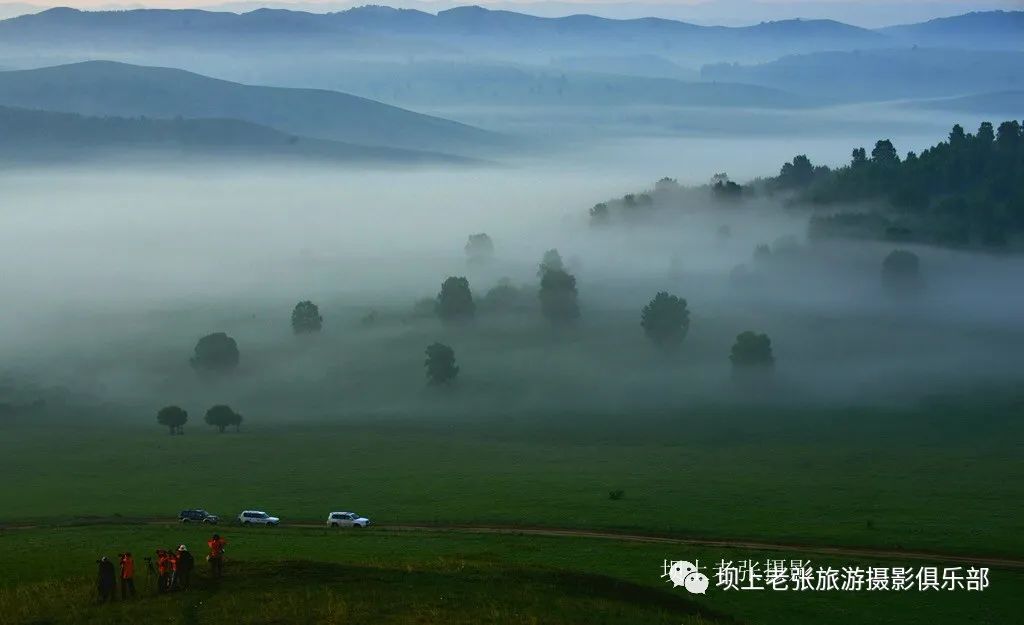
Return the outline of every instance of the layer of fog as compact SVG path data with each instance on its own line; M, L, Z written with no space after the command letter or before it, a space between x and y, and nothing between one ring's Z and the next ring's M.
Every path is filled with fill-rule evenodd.
M649 223L595 230L587 224L587 209L596 202L643 190L664 174L693 185L724 169L739 180L776 171L778 163L799 151L830 164L845 162L851 143L688 140L618 143L604 151L492 169L345 170L341 168L197 163L172 169L51 168L8 173L1 177L0 258L6 271L0 289L7 311L0 326L2 371L42 387L58 385L102 399L152 408L177 401L200 413L209 404L225 400L256 419L370 413L565 411L650 409L733 398L727 355L735 334L748 329L767 332L775 345L778 379L786 397L849 403L915 399L930 393L1012 380L1024 336L1019 328L1024 299L1017 288L1024 264L1016 258L919 248L929 291L915 303L885 299L879 280L881 260L894 246L880 243L806 243L807 213L764 202L737 210L703 202ZM467 275L478 300L504 276L535 294L537 262L548 248L558 248L578 278L583 317L578 329L554 333L536 311L507 316L484 315L470 328L445 328L436 319L411 317L414 301L435 295L446 275ZM639 330L639 309L660 289L688 298L692 316L690 333L677 359L665 359L652 349ZM199 380L187 363L197 337L224 330L239 340L243 367L229 379L213 384ZM452 343L463 369L457 392L442 399L423 392L422 349L435 339ZM292 337L287 319L296 301L309 298L322 305L324 335L307 341ZM485 266L468 266L462 245L473 232L486 232L495 240L496 258ZM789 245L795 240L802 253L797 261L758 266L751 258L757 244ZM755 272L756 282L737 286L729 275L742 262ZM903 137L903 147L919 149L933 139ZM372 309L381 317L372 327L360 322ZM725 241L715 234L723 224L733 232Z

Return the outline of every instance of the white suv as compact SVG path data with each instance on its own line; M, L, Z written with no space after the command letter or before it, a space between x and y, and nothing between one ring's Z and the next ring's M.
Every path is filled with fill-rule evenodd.
M355 513L347 512L330 512L327 522L329 527L337 528L342 527L351 527L364 528L370 525L370 520Z
M244 525L259 524L271 526L275 526L279 524L280 520L278 517L271 516L262 511L255 511L247 510L239 514L238 519L239 522Z

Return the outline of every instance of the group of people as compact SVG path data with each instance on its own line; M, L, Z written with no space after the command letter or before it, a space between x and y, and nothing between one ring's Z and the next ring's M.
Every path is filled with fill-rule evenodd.
M162 593L188 589L195 564L195 559L184 544L175 549L157 549L155 560L152 556L144 558L149 572L156 580L156 591ZM122 601L135 596L135 564L131 552L119 553L120 576L111 560L104 555L98 562L98 590L100 603L114 600L119 579ZM219 578L223 572L224 555L227 541L215 533L207 543L209 550L207 557L214 578Z

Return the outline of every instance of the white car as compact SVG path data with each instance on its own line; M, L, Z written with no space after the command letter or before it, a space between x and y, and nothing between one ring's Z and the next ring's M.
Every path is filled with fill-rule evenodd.
M275 526L279 524L280 520L278 517L271 516L266 513L267 512L247 510L239 514L238 521L243 525L247 525L258 524L262 525Z
M370 520L355 513L347 512L331 512L328 517L327 523L329 527L337 528L344 527L349 527L366 528L371 524Z

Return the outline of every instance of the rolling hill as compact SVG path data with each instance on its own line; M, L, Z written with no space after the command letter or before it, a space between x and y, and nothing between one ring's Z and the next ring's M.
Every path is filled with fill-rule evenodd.
M894 26L877 30L881 33L898 41L927 46L991 49L1007 49L1024 50L1024 11L986 11L930 20L922 23Z
M278 9L261 9L241 14L208 11L147 9L85 12L63 7L0 21L0 43L5 46L27 45L112 51L117 49L176 45L208 48L253 49L291 46L311 50L356 50L406 54L412 52L435 54L446 52L509 55L514 52L534 60L550 54L629 54L657 52L674 58L697 55L701 58L768 58L782 54L822 50L877 47L889 43L887 35L829 20L788 20L744 27L711 27L658 18L616 20L587 15L547 18L472 6L458 7L434 14L372 5L324 15Z
M472 160L445 154L360 145L297 136L248 122L232 119L159 119L85 116L76 114L23 109L0 106L0 158L7 162L59 162L93 157L145 153L164 156L216 156L252 159L289 158L366 163L427 163L470 164Z
M99 116L112 116L168 118L231 118L267 126L290 133L356 144L455 153L475 152L503 143L499 136L467 125L413 112L344 93L311 89L293 89L243 85L175 69L137 66L113 62L92 61L39 69L0 72L0 105Z
M849 101L878 101L895 99L948 97L981 92L1024 89L1024 78L1018 69L1024 64L1024 51L972 50L937 48L900 48L894 49L826 52L789 56L767 63L753 65L719 64L705 66L700 73L705 80L734 82L766 86L797 93L813 94L828 93L837 98Z

